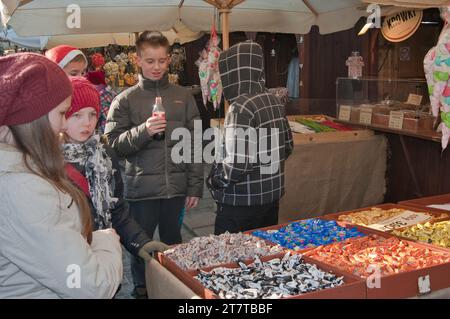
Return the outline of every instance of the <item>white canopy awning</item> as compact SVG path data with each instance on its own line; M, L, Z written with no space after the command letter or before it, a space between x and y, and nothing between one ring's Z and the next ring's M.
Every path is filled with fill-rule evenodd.
M391 5L403 7L414 8L428 8L446 6L450 5L450 1L448 0L419 0L421 1L413 0L362 0L363 2L370 3L375 3L385 5Z
M26 36L109 33L126 33L142 31L147 29L164 31L169 30L180 18L189 29L195 31L209 31L213 20L214 10L213 6L202 0L185 0L179 10L180 0L48 0L25 1L21 6L19 0L0 0L5 6L3 12L3 21L11 25L19 35ZM318 25L320 32L324 34L345 30L351 28L361 16L368 15L360 0L257 0L245 0L232 9L230 16L230 31L276 32L305 34L309 32L312 25ZM78 5L81 9L81 28L69 28L66 23L70 14L67 10L68 5Z

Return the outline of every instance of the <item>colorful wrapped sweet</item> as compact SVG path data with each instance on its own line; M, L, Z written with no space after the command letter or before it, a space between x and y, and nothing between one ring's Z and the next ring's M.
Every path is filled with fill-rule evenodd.
M93 65L96 71L102 70L101 69L105 64L105 60L104 56L100 53L96 53L92 55L91 58L92 65Z
M218 267L209 272L200 270L198 275L195 278L201 282L206 288L211 290L222 299L271 299L286 298L306 293L337 287L344 284L344 277L340 277L335 274L324 271L314 264L306 263L300 254L291 255L288 251L283 258L277 258L264 262L257 257L255 258L253 263L247 265L239 261L239 268L232 268Z
M104 69L106 76L110 77L111 76L115 76L117 75L119 71L119 67L117 63L110 61L104 65Z
M253 232L252 235L266 240L290 249L299 250L315 247L345 240L349 238L365 236L355 228L348 228L340 226L334 221L330 221L318 219L309 219L292 223L286 226L276 230L269 230L265 231L259 230Z
M437 130L442 131L442 139L441 143L443 149L447 148L450 137L450 6L440 8L442 19L446 22L439 38L437 45L430 50L425 57L424 62L424 68L429 90L430 100L433 115L437 117L440 115L442 121Z
M432 223L428 222L424 224L420 224L406 228L407 229L393 231L393 234L415 240L432 244L448 248L450 248L450 221L442 221L444 222Z
M395 237L387 238L374 235L369 237L355 238L349 239L341 242L319 247L304 253L304 255L325 263L330 264L340 269L354 274L363 278L367 278L377 269L382 276L400 273L424 268L450 262L450 253L436 251L423 247L414 245L406 241L402 241Z
M125 83L129 86L133 86L137 84L138 82L138 78L137 74L128 73L124 75L124 79Z
M203 102L206 107L206 105L210 95L210 89L208 83L208 70L207 53L206 49L202 51L201 51L199 59L196 62L197 67L198 65L199 70L200 86L201 86Z
M112 61L110 61L105 64L103 68L105 72L107 83L114 87L116 86L116 80L119 74L119 67L117 63Z
M207 101L212 101L215 110L219 107L221 102L223 90L219 71L218 62L220 54L219 41L214 25L209 42L205 50L200 53L200 58L195 62L199 69L199 75L204 105L206 106Z

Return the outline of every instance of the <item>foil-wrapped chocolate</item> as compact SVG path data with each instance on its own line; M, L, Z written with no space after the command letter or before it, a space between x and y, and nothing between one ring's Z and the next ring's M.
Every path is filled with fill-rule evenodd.
M195 278L201 282L203 286L209 289L223 299L274 299L285 298L329 288L333 288L344 284L344 277L339 277L334 274L323 271L313 264L305 263L301 254L295 254L291 255L288 251L281 260L279 257L263 263L257 256L252 264L247 265L243 262L239 262L239 268L230 268L218 267L209 272L201 271Z

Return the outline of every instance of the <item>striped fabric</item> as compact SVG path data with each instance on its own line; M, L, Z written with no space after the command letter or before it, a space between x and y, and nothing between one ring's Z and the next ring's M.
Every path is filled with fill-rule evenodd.
M223 135L221 142L221 149L222 153L214 165L207 182L213 197L216 201L222 204L237 206L246 206L263 205L275 202L281 198L284 193L284 162L292 152L293 146L292 134L286 116L284 106L277 97L265 89L262 48L251 40L236 45L221 54L219 64L225 98L232 103L226 115Z

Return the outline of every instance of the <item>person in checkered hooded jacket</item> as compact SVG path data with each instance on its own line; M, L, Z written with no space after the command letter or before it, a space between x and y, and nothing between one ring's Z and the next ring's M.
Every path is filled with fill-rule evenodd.
M225 120L224 130L221 138L219 155L207 180L207 184L217 205L215 228L216 235L226 232L238 232L277 224L278 216L279 200L284 195L284 163L293 150L293 141L284 106L279 99L265 88L263 51L260 45L251 41L247 41L238 44L221 53L219 60L219 67L224 95L230 104Z

